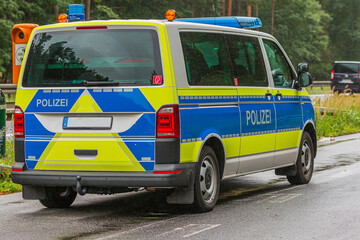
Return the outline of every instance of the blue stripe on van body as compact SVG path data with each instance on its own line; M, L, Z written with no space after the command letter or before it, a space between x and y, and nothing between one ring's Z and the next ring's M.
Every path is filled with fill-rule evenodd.
M311 122L315 123L315 116L314 109L311 103L312 102L305 102L305 104L301 107L303 108L303 112L304 116L303 123L304 124L308 121L313 121Z
M96 102L103 112L156 112L152 106L140 90L136 88L132 89L121 89L113 88L115 89L108 88L110 89L89 89L90 93Z
M281 101L276 101L275 104L276 111L277 117L277 131L280 132L285 129L290 129L302 127L303 123L302 110L300 103L300 101L296 102L289 102L285 103Z
M28 136L48 136L52 138L55 134L55 133L48 131L40 122L35 115L36 114L27 114L26 112L25 117L25 126L32 126L30 127L26 127L25 130L25 135Z
M226 135L236 136L240 134L240 127L239 108L235 106L230 106L224 107L220 106L218 107L208 107L189 109L180 108L181 132L181 143L185 139L194 139L201 138L202 141L208 134L215 133L221 136Z
M25 156L26 162L28 169L34 169L38 160L50 142L52 138L43 139L45 138L26 138L25 149ZM30 158L34 158L35 159L30 159Z
M179 101L179 104L195 104L214 103L236 103L238 100L238 96L236 95L217 95L199 96L195 95L193 96L180 96L178 97Z
M156 114L154 113L144 113L136 122L131 128L126 131L119 133L118 133L120 137L155 137L155 132L156 126L155 128L156 120Z
M124 142L129 149L138 161L144 168L147 172L153 170L154 166L155 156L154 151L155 153L155 139L151 140L145 140L135 139L137 140L133 142L124 140Z
M241 120L241 136L248 136L266 134L275 133L276 125L276 120L275 116L276 116L273 102L269 101L268 103L265 102L257 104L249 103L250 104L242 103L240 104Z
M82 93L83 93L84 89L76 89L69 90L68 88L66 92L64 90L56 89L50 90L52 89L46 89L42 90L38 90L37 92L24 112L58 112L65 113L69 112Z

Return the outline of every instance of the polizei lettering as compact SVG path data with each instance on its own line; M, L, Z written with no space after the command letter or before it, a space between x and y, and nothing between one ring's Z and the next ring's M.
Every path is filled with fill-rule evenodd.
M44 107L67 107L68 105L68 99L37 99L36 104L37 107L41 106Z
M271 110L267 110L269 109L265 110L256 110L246 111L246 119L247 125L251 124L252 125L258 125L271 124Z

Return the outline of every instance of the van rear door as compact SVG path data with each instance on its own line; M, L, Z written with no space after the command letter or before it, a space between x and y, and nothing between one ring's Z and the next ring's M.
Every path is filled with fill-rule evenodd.
M164 80L158 32L156 27L143 28L111 26L81 26L39 30L35 33L27 54L20 93L17 100L25 115L25 158L28 169L47 170L93 171L150 171L154 170L156 108L150 99L156 97L148 92L152 88L162 88Z

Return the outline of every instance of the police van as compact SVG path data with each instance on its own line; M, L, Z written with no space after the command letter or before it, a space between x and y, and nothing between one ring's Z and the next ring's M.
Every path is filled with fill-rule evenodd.
M282 47L273 36L259 31L242 29L261 27L261 21L257 18L234 17L189 19L174 19L175 12L169 11L169 20L112 20L68 22L37 27L33 31L26 49L19 77L14 118L15 132L15 163L12 168L12 180L23 186L23 199L39 199L44 206L51 208L70 207L78 194L111 194L143 188L152 189L173 189L166 201L176 204L192 204L196 210L203 212L212 210L217 201L221 180L267 170L274 170L279 175L285 175L291 184L304 184L310 182L317 148L314 111L310 97L304 88L312 83L308 70L308 64L302 63L295 69Z

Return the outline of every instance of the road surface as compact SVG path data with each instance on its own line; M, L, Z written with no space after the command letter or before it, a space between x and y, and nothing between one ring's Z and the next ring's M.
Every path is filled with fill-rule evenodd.
M95 239L99 240L110 239L359 239L360 235L360 150L360 133L338 138L332 142L325 140L320 142L312 181L309 185L291 186L283 177L275 175L272 171L236 178L222 183L220 198L216 207L211 213L195 214L187 208L165 204L165 196L150 192L129 193L108 196L86 195L78 198L70 209L46 209L37 201L26 201L21 198L21 193L0 196L0 239Z

